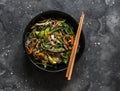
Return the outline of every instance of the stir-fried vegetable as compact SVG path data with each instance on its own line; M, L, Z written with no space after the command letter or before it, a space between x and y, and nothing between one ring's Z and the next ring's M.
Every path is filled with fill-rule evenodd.
M29 54L33 55L36 60L36 62L35 63L39 65L41 64L46 68L48 66L55 66L53 65L64 63L62 64L67 64L69 60L72 48L74 41L75 33L74 35L73 29L69 24L68 25L64 19L60 20L54 19L47 19L42 21L41 21L33 25L31 28L32 31L29 34L25 44L27 50Z

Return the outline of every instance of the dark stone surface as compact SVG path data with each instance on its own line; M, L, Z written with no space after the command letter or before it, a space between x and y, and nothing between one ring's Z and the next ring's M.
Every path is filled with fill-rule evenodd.
M120 91L120 50L119 45L120 47L120 0L0 0L0 91ZM75 65L71 81L67 81L64 76L65 76L65 72L57 73L49 73L37 70L36 67L32 66L29 62L27 58L25 57L22 45L22 37L25 27L32 18L41 12L45 11L48 10L59 10L67 13L74 17L78 22L82 9L86 14L83 30L85 35L86 42L85 50L83 55Z

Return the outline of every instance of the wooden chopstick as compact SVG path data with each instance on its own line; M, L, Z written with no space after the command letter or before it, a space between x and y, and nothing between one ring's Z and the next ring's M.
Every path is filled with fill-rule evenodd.
M82 14L83 15L81 15L79 24L76 35L73 47L70 58L67 70L66 75L66 76L68 79L69 81L71 78L72 73L75 60L77 49L80 38L80 36L81 32L84 19L85 14L84 13L83 11Z

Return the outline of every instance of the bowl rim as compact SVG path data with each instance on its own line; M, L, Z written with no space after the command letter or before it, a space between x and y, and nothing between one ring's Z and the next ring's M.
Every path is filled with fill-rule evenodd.
M43 71L55 73L57 72L61 72L67 69L67 66L64 68L52 71L53 70L49 70L39 66L40 65L35 64L35 61L34 63L30 56L30 54L28 54L26 49L25 46L25 39L26 31L29 25L43 14L52 12L53 13L61 13L67 15L65 16L72 18L76 23L78 27L78 22L70 15L65 12L56 10L46 10L48 11L41 12L35 16L29 21L24 30L23 35L23 45L24 51L25 53L28 58L32 63L33 64L39 69ZM79 56L81 57L83 53L85 46L85 42L84 43L84 47L81 55ZM82 34L84 39L85 40L84 34L82 30Z

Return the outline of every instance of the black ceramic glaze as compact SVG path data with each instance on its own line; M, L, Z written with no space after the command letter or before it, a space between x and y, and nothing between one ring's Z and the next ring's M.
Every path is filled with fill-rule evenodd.
M75 34L76 33L78 25L78 21L77 23L76 20L74 18L67 14L63 12L54 10L50 10L52 11L47 11L39 14L31 20L27 26L26 26L23 37L23 45L25 52L27 55L27 56L32 63L37 67L42 70L49 72L59 72L65 70L66 70L67 66L68 65L62 64L57 65L57 67L49 67L49 66L46 68L45 68L41 65L37 65L34 63L35 61L33 57L27 53L27 51L25 47L25 43L27 35L28 33L32 31L31 28L34 24L42 20L50 18L59 19L61 18L66 20L66 22L72 26L74 30ZM83 32L82 31L79 43L80 47L79 51L76 56L76 60L77 62L77 58L81 57L82 54L84 50L85 44L85 40Z

